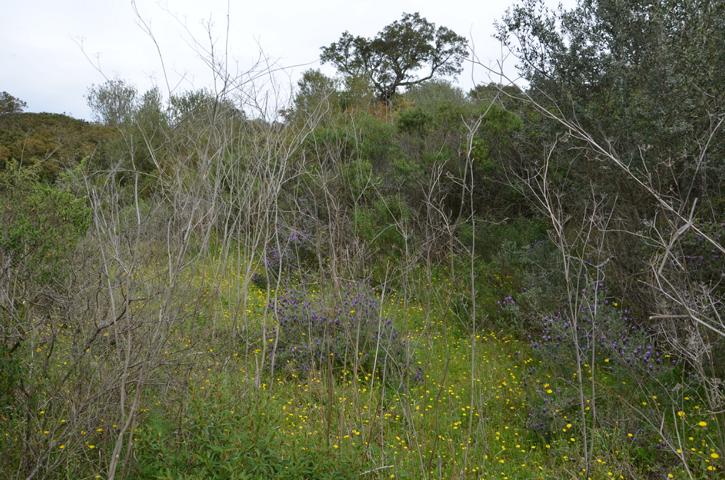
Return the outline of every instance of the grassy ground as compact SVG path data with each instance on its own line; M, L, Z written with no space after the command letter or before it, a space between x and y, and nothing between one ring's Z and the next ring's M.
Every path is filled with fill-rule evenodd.
M548 479L585 478L574 363L550 364L526 343L494 328L489 318L474 334L464 330L450 312L427 297L425 304L388 293L382 306L382 317L391 319L407 341L417 373L400 382L385 381L378 374L343 372L333 376L315 369L305 374L279 366L272 377L267 360L274 341L274 321L267 308L271 292L251 284L247 289L226 272L218 272L221 281L207 269L193 274L190 284L204 292L207 303L189 305L188 321L174 331L162 354L169 359L145 394L139 422L134 431L134 461L127 478L152 479ZM676 392L686 407L675 410L654 385L637 384L628 372L603 357L594 367L584 364L585 375L597 374L597 405L587 403L587 415L599 411L590 479L718 478L721 459L715 447L717 431L695 394ZM102 478L119 426L102 420L98 425L84 426L82 431L68 433L53 446L50 461L62 464L60 478ZM658 418L661 413L676 420L682 443L677 446L688 457L690 476L656 434L659 424L647 424L644 418ZM43 434L51 438L67 414L42 410ZM10 424L4 438L23 435Z
M263 354L261 344L246 346L183 338L180 347L198 349L199 364L185 376L185 388L164 391L150 402L136 435L139 478L447 478L534 479L581 478L581 437L576 426L576 409L556 409L552 423L556 429L542 434L531 428L532 399L550 402L567 386L552 373L531 374L548 371L530 352L528 346L508 336L487 329L474 336L463 335L445 315L392 296L382 310L407 335L422 373L420 381L410 381L402 388L393 388L372 375L325 377L318 372L302 376L284 371L273 378L256 373ZM597 434L597 445L591 478L687 478L676 466L667 471L648 468L648 448L640 446L624 422L620 428L610 428ZM247 305L248 321L258 326L267 300L266 292L252 287ZM704 473L713 455L702 438L689 438L702 454ZM613 390L630 388L625 383L609 380Z

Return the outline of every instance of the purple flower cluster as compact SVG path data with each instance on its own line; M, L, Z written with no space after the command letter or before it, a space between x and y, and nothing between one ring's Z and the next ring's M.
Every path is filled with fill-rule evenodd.
M497 301L496 303L499 307L503 308L512 306L516 305L516 302L511 295L507 295L502 299Z
M345 289L337 296L328 298L310 295L300 290L290 290L269 305L269 310L275 312L279 323L279 338L275 352L269 352L275 355L277 363L285 369L304 373L314 370L331 367L337 372L371 372L377 355L376 373L384 373L398 377L405 371L410 362L406 343L390 320L380 316L380 303L365 287L355 285Z
M638 323L627 308L617 308L616 303L607 298L600 298L596 305L590 297L590 301L582 302L578 310L576 321L577 338L582 355L589 358L594 349L598 358L632 368L643 368L650 371L664 364L664 355L655 345L652 340L654 336ZM574 322L571 317L571 312L544 315L539 322L539 332L537 336L529 335L529 340L534 349L548 355L562 355L572 348Z

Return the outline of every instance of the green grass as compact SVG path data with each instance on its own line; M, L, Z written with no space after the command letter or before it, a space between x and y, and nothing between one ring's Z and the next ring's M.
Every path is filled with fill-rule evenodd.
M249 351L240 345L228 345L229 351L207 349L205 363L188 378L188 389L156 397L144 415L145 420L136 434L138 478L447 478L540 479L581 478L581 441L575 408L557 410L552 435L539 435L526 426L535 395L564 395L566 384L542 367L523 342L490 330L472 337L461 335L444 312L431 312L392 296L384 307L384 314L393 320L414 345L416 362L423 372L423 379L397 391L367 374L355 380L349 375L331 381L319 372L304 377L287 375L272 379L263 373L255 386L255 371L262 355L260 347ZM636 444L625 427L598 430L592 478L664 478L669 473L675 478L686 478L676 465L664 472L660 466L649 470L651 446ZM267 292L251 289L247 314L259 324ZM709 464L705 449L703 466ZM475 351L475 362L471 362L472 347Z
M274 320L266 309L269 292L250 285L242 312L237 282L221 271L222 281L206 271L194 274L194 288L219 285L219 290L207 289L202 304L190 306L188 321L175 331L163 354L173 360L175 352L183 352L184 362L165 371L163 378L144 398L139 422L133 433L136 450L128 478L151 479L424 479L546 479L583 478L582 441L572 366L546 365L526 343L492 329L493 323L485 321L476 334L465 334L449 311L440 309L433 300L426 305L388 293L382 312L407 337L422 378L409 377L403 388L395 388L375 375L345 372L334 379L322 372L299 373L279 370L274 378L260 364L271 347L272 333L263 341L259 333L263 324L273 333ZM633 414L633 407L667 412L670 407L664 398L649 398L622 370L603 360L596 370L599 380L598 409L608 413L596 431L592 479L688 478L675 456L658 444L658 436ZM68 432L50 459L64 464L60 478L99 478L110 455L118 426L107 422L80 432ZM708 421L697 400L682 393L688 406L678 419L684 447L695 478L715 478L720 473L712 425L701 427L698 422ZM531 428L531 415L548 405L547 429ZM245 327L241 336L231 335L234 322ZM46 411L43 426L51 423L51 410ZM21 435L19 430L4 435Z

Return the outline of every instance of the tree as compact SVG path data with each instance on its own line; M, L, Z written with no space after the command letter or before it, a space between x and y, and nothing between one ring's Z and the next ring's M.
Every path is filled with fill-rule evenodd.
M722 187L725 177L721 159L725 151L724 120L725 98L723 94L721 73L725 67L725 40L725 3L706 0L579 0L572 9L550 11L542 0L523 0L513 6L498 25L499 37L520 60L520 72L530 85L527 92L538 104L569 118L601 145L635 171L639 180L666 194L676 208L683 208L687 201L697 198L697 216L709 217L715 225L722 209ZM618 199L620 218L628 222L632 229L640 228L642 218L653 215L650 194L628 175L613 175L608 164L602 162L602 152L570 148L570 143L556 155L559 166L569 174L571 193L587 199L593 170L599 189ZM550 140L564 133L561 124L544 115L528 121L526 138ZM635 258L621 263L627 275L643 256L628 248Z
M119 79L109 80L100 85L95 85L90 88L86 98L89 106L92 110L97 120L111 126L117 126L130 118L134 111L137 92L136 88Z
M215 115L222 114L241 119L245 116L243 111L238 108L230 98L217 96L203 87L202 89L186 91L176 95L172 95L169 102L169 113L172 124L176 125L196 119L206 122Z
M301 114L310 115L336 93L336 86L334 80L327 77L318 70L311 70L304 71L302 78L297 82L298 90L294 100L294 104L292 110L285 113L288 117L294 114Z
M499 25L499 37L520 60L520 72L530 85L530 92L545 103L556 102L564 111L569 111L586 130L597 133L602 143L608 144L628 162L641 162L644 145L648 153L644 159L672 159L684 168L696 164L691 159L699 154L701 135L707 137L723 110L722 72L725 67L725 25L721 20L725 12L725 3L706 0L628 0L580 0L569 10L549 11L542 0L523 0L510 10Z
M322 48L321 62L333 64L340 72L349 77L362 76L371 82L381 101L389 102L396 92L398 87L409 87L431 79L436 75L443 76L457 74L462 71L462 64L467 52L467 40L448 28L431 23L417 13L403 14L402 18L385 27L373 38L354 36L348 32L344 32L338 41ZM422 75L417 74L424 68Z
M0 114L11 113L15 113L22 112L27 105L27 103L13 96L4 90L3 92L0 92Z

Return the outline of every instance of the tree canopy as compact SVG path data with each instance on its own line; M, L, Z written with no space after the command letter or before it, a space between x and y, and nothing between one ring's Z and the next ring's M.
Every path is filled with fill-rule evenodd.
M422 17L417 13L405 13L400 19L385 27L373 38L354 36L348 32L344 32L338 41L322 48L321 59L323 63L331 63L343 74L350 77L362 76L370 82L381 100L388 101L393 97L399 87L409 87L431 79L435 76L444 76L461 73L462 64L467 52L467 40L447 27L438 26Z
M27 105L27 103L17 98L5 91L1 91L0 94L0 114L11 113L15 113L22 112Z
M86 97L89 106L92 110L96 119L101 122L111 126L117 126L129 118L132 114L137 94L136 88L119 79L108 80L100 85L95 85L90 88Z

